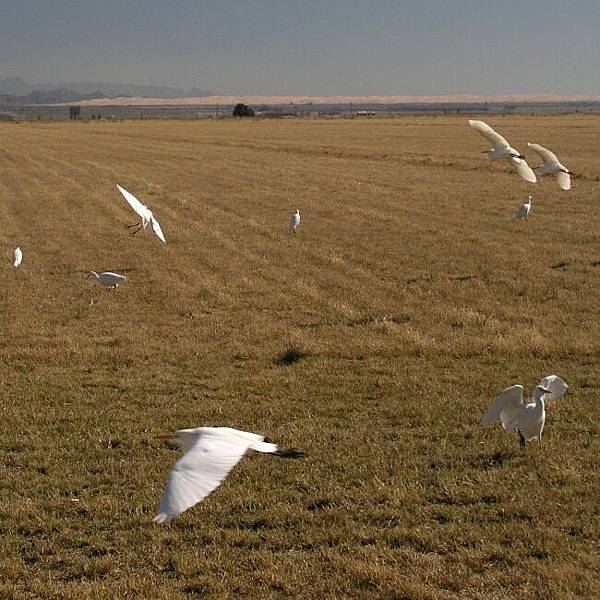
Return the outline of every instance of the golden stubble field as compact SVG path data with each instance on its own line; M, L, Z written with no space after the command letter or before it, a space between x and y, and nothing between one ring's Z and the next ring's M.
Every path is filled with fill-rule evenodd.
M0 125L1 356L0 501L0 598L371 598L420 599L591 598L600 596L599 432L600 278L600 115L559 117L488 117L488 121L524 152L528 140L553 148L577 176L568 194L548 178L533 186L482 154L486 142L460 118L406 118L385 120L159 121ZM308 452L303 461L283 461L255 454L243 460L214 494L165 528L151 524L169 468L180 454L153 437L178 428L227 424ZM537 378L552 373L565 377L571 389L548 413L544 440L523 450L499 426L481 431L477 421L499 390L521 382L529 393ZM116 183L136 194L160 218L168 245L147 234L131 238L120 225L134 221ZM84 277L89 270L124 272L130 280L111 294ZM534 198L529 223L510 220L529 192ZM299 207L303 221L296 237L286 234L288 218ZM8 254L18 244L25 254L21 269L13 271ZM291 347L305 355L287 367L277 361Z

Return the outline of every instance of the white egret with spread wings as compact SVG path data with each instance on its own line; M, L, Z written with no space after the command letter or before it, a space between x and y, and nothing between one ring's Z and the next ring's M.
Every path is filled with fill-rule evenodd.
M535 151L543 161L543 164L533 168L541 175L556 175L557 182L560 188L567 191L571 188L571 183L570 178L572 174L565 166L561 164L556 155L551 151L541 145L528 143L528 147Z
M228 474L249 449L263 453L267 453L286 458L302 458L303 453L293 450L280 450L276 444L265 442L263 436L225 427L202 427L200 428L180 430L172 434L158 437L174 442L182 448L184 455L172 468L154 521L158 523L167 523L189 508L201 501L220 485Z
M152 211L144 205L132 194L117 184L119 190L132 208L140 218L140 221L131 225L125 225L131 232L134 235L141 230L145 230L150 226L158 238L164 243L166 243L166 241L160 225L158 221L153 215Z
M527 442L536 439L540 442L545 422L545 402L560 398L566 391L568 386L564 380L554 375L549 375L539 381L533 393L531 403L524 403L523 398L523 385L514 385L505 389L494 401L491 406L481 419L481 425L485 427L499 419L504 429L509 433L518 432L521 445L525 446Z
M485 138L492 144L492 148L486 152L491 160L497 160L506 159L524 180L533 183L537 181L536 175L528 165L523 155L509 144L507 140L486 123L479 120L469 120L469 125L479 132Z

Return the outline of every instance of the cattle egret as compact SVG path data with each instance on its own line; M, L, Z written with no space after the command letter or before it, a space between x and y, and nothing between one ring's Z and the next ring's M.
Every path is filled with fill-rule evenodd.
M527 202L523 203L518 209L516 213L514 218L518 220L526 220L531 209L532 196L530 195Z
M23 257L22 251L19 246L13 250L12 255L12 259L13 267L17 269L20 265L22 261L22 255Z
M159 223L153 215L153 213L134 196L129 192L117 184L119 190L132 208L140 218L140 222L124 226L130 230L135 227L136 229L130 232L134 235L141 230L146 230L150 224L150 226L158 238L164 243L166 243L166 241Z
M158 523L167 523L189 508L201 501L220 485L231 470L241 459L249 449L264 453L269 453L288 458L299 458L304 454L295 450L279 450L276 444L265 442L263 436L224 427L203 427L192 429L185 429L159 438L170 440L180 446L184 452L183 456L172 468L154 521Z
M486 123L478 120L469 120L469 125L475 129L492 144L492 148L486 152L491 160L507 159L511 165L518 173L522 178L529 182L534 183L537 181L536 175L533 171L527 164L524 158L517 150L510 146L506 139L499 134Z
M561 164L557 157L553 152L538 144L534 144L528 143L528 146L538 154L544 162L539 166L534 168L540 175L556 175L558 185L562 189L566 191L570 189L571 185L570 178L572 174L565 166Z
M499 418L504 429L510 433L518 431L521 445L525 446L528 441L536 439L540 442L545 421L545 409L544 402L560 398L566 391L568 387L565 381L553 374L540 380L532 395L532 402L528 404L523 403L523 387L519 385L514 385L505 389L495 400L481 419L481 426L488 426Z
M115 288L121 283L127 280L126 276L118 274L111 272L103 272L99 274L94 271L91 271L87 278L94 277L97 283L102 286L108 287L110 292L114 288Z
M293 233L295 233L298 226L299 226L300 222L300 212L297 208L294 214L293 214L291 218L288 226L288 230Z

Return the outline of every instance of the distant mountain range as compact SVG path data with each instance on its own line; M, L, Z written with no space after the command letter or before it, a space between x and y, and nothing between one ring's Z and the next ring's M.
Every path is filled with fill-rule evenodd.
M159 98L178 98L201 97L213 95L213 93L196 87L187 90L174 88L166 86L155 86L100 82L69 82L33 84L25 81L17 76L0 79L0 102L8 104L40 104L73 102L87 100L129 96Z

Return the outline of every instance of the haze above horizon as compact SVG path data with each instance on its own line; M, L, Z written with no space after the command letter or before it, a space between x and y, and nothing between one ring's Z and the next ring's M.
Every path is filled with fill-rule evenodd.
M596 32L600 16L600 4L591 0L580 0L575 8L559 0L493 3L459 0L451 4L440 0L407 3L379 0L367 2L333 0L325 4L311 0L287 6L273 0L208 2L147 0L123 4L114 0L95 5L66 0L50 3L37 0L24 0L4 9L0 24L0 79L15 76L34 82L82 81L105 81L186 88L198 87L227 95L397 95L600 94L600 39Z

